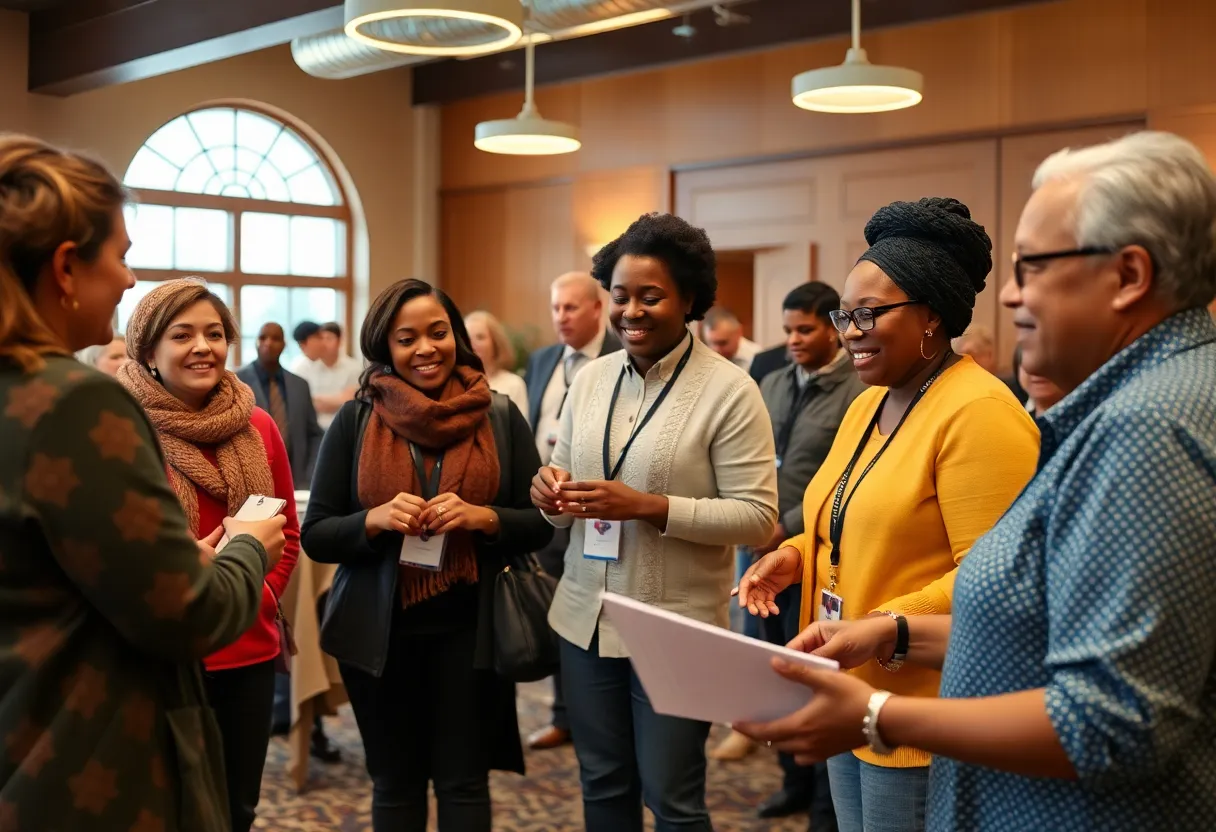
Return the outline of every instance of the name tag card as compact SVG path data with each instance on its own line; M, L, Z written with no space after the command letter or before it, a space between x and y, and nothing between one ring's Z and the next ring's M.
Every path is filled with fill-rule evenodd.
M403 540L399 560L399 564L413 566L436 571L442 568L446 534L438 534L424 537L406 535Z
M615 521L588 519L585 523L584 557L588 559L611 561L619 561L621 522Z
M838 621L842 619L843 601L842 597L824 588L821 592L818 620L831 621Z

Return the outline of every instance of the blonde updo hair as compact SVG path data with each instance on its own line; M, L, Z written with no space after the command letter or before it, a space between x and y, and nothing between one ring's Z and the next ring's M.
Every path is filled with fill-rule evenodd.
M489 312L478 310L465 316L466 324L473 321L480 321L486 325L495 349L495 359L499 370L512 371L516 369L516 351L508 336L505 328L499 320Z
M42 365L44 355L71 355L42 319L32 302L38 277L60 245L69 241L78 245L77 255L87 263L95 259L113 230L115 213L128 201L128 194L120 182L100 163L26 136L0 133L0 364L15 365L24 372L36 371Z

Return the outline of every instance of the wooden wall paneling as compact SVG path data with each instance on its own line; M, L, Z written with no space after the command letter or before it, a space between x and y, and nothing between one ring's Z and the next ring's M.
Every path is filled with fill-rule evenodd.
M1166 108L1149 111L1147 124L1150 129L1176 133L1194 143L1207 158L1210 165L1216 168L1216 106L1210 106L1183 108Z
M1208 0L1155 0L1149 7L1147 26L1148 86L1148 104L1150 108L1203 105L1216 103L1216 51L1211 47L1216 40L1216 4Z
M1147 30L1149 0L1072 0L1034 5L996 15L1001 18L1011 99L1007 123L1014 125L1040 125L1143 112L1147 105ZM1189 0L1152 0L1152 5L1178 5Z
M1016 229L1022 210L1032 191L1031 184L1034 172L1042 161L1053 152L1068 147L1079 147L1102 142L1142 127L1142 123L1134 123L1076 130L1044 132L1002 139L1000 143L1000 207L999 234L992 234L996 250L994 272L990 279L989 292L999 293L1000 288L1011 276L1011 260ZM994 329L997 339L997 352L1002 370L1010 371L1016 340L1011 313L997 303Z
M603 173L582 174L573 183L574 246L578 268L590 268L591 252L617 237L643 213L670 210L670 175L665 168L643 166Z
M716 252L716 272L718 283L716 304L734 313L742 325L744 337L753 338L754 333L755 277L755 252L745 251L724 251Z
M505 289L501 304L503 321L517 328L536 327L537 335L547 340L550 331L549 290L552 280L562 273L573 270L578 264L574 247L573 186L569 182L535 187L513 187L506 190L506 220L505 265L502 277Z
M665 143L666 125L663 115L668 73L656 70L623 77L613 76L583 81L578 124L585 143L576 156L581 171L601 170L648 166L665 166L669 153Z
M998 216L996 142L992 139L932 146L676 173L676 213L707 229L715 247L763 249L756 259L756 331L762 342L772 342L780 336L780 299L792 288L805 280L811 269L811 243L815 243L820 278L839 288L859 254L865 249L863 228L875 209L892 201L932 195L952 195L969 205L976 220L993 230ZM988 290L977 303L977 318L995 325L995 291Z
M484 152L474 148L475 127L480 121L513 118L519 113L523 100L522 93L514 92L459 102L443 107L441 131L442 143L442 188L450 190L546 180L568 177L579 169L579 152L552 156L509 156ZM536 90L536 105L544 117L578 124L582 89L580 85L560 85ZM517 60L524 60L520 52Z
M665 136L665 157L687 163L751 155L761 146L761 102L758 93L762 83L762 63L758 55L750 54L711 62L693 63L675 66L666 71L662 116Z
M481 308L501 315L506 288L503 271L506 263L507 205L506 192L501 190L441 194L440 203L440 284L464 313Z

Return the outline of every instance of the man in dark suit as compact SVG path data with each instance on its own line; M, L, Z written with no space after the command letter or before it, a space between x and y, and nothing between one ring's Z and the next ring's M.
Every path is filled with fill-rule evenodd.
M285 347L284 329L278 323L266 323L259 332L257 342L257 360L237 371L236 375L253 389L256 405L267 411L276 422L287 448L294 482L297 489L305 490L309 488L323 432L319 426L308 383L302 378L281 367L280 359Z
M787 346L783 343L771 348L763 350L755 355L749 370L750 375L757 384L761 383L767 375L788 365L790 361Z
M529 359L526 377L531 422L542 464L547 465L552 455L569 387L575 377L591 360L622 349L619 340L606 328L602 288L590 275L572 271L557 278L551 286L551 309L553 325L560 342L536 351ZM528 743L532 749L553 748L569 742L570 734L559 676L553 676L554 696L551 724L529 736ZM551 544L537 554L544 568L558 579L562 575L565 551L569 538L568 530L558 529Z

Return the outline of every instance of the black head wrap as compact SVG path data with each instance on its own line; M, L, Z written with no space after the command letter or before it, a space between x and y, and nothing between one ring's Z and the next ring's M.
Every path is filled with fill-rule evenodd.
M954 198L927 197L915 202L894 202L878 210L867 223L864 234L870 248L858 259L873 262L911 299L925 302L941 316L948 335L952 338L961 335L970 324L977 294L983 289L992 265L992 243L984 228L972 220L968 207Z

